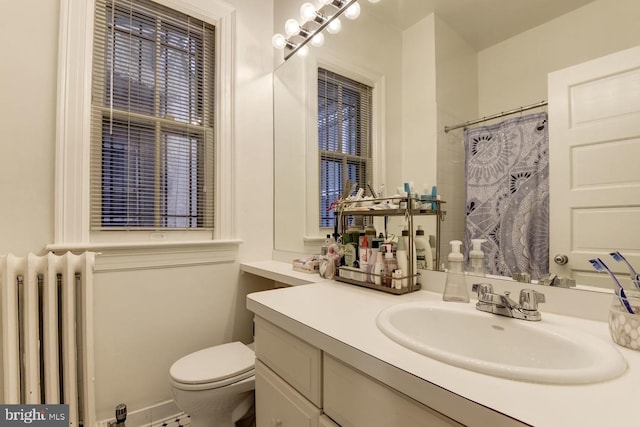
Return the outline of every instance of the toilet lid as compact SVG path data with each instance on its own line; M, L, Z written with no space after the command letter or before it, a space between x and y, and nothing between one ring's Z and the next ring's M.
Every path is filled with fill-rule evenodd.
M175 381L186 384L199 384L215 382L246 374L253 370L255 366L255 355L253 351L241 342L233 342L207 348L188 355L183 357L174 363L170 369L170 376Z

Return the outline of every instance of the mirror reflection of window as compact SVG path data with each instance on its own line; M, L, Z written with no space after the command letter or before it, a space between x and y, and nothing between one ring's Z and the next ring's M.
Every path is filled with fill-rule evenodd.
M335 223L333 210L330 210L333 202L342 195L346 179L357 184L357 188L367 189L367 183L373 182L372 161L372 87L319 67L318 72L318 133L320 201L320 227L333 227Z

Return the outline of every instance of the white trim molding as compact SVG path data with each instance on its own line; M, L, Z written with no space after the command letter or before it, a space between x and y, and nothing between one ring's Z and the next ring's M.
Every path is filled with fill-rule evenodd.
M48 245L46 249L55 253L70 252L78 252L89 250L96 253L95 272L106 272L165 268L184 267L198 265L205 265L236 262L240 240L211 240L207 241L173 242L157 243L153 242L129 244L125 243L110 243L82 245Z
M89 242L89 155L91 66L93 31L95 0L60 0L59 56L58 67L56 151L55 156L55 211L54 242Z

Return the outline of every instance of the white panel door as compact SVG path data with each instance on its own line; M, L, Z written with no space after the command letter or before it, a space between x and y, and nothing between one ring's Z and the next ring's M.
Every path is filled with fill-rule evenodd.
M610 268L622 273L617 276L629 283L626 266L613 260L608 254L616 249L640 269L640 46L551 73L548 77L550 157L550 269L552 273L576 278L578 283L587 283L609 288L613 285L607 275L597 274L587 260L599 256ZM554 261L554 255L566 255L568 262L562 266Z

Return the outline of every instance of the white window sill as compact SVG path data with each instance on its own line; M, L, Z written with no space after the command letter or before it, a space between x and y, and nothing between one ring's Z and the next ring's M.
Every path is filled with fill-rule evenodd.
M235 262L237 258L238 248L242 240L208 240L203 241L150 242L134 243L96 243L74 244L51 244L46 246L46 250L58 253L69 251L76 252L88 250L100 255L96 257L95 272L119 271L179 267Z

